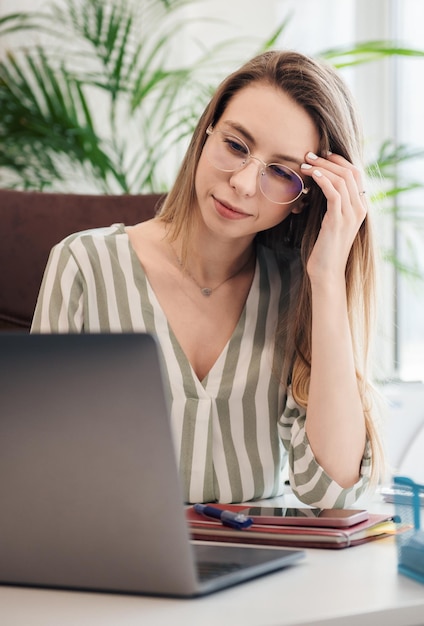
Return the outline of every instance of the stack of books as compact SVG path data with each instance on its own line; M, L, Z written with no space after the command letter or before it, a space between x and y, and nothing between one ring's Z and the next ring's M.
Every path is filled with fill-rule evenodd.
M255 544L270 546L287 546L303 548L324 548L337 549L350 547L374 540L391 536L397 532L396 518L386 514L375 514L369 513L366 520L348 527L336 528L331 526L331 520L328 521L329 526L322 526L322 520L319 526L290 525L278 524L263 524L255 522L249 527L241 530L227 526L219 520L207 517L196 512L193 507L188 507L186 513L192 540L228 542L232 543ZM228 505L215 504L211 506L236 513L246 510L246 505Z

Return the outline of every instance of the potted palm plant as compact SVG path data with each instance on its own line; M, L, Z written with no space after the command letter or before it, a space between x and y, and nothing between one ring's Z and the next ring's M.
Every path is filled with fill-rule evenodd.
M238 40L232 39L206 50L200 49L195 61L176 67L173 60L186 24L184 9L191 0L110 0L106 3L102 0L69 1L52 3L48 11L16 13L0 19L0 36L21 34L30 31L42 36L42 43L24 46L15 45L0 61L0 185L25 189L78 191L80 187L94 193L134 194L166 190L174 174L173 161L170 156L186 139L219 77L219 54L234 55ZM272 45L283 28L283 23L267 42L261 42L262 48Z

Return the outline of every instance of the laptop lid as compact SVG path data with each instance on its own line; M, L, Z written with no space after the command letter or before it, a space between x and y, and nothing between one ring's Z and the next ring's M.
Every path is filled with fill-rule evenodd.
M1 334L0 343L0 579L2 583L180 596L200 595L284 566L303 555L298 550L275 550L211 545L194 547L190 542L163 384L159 352L155 339L147 334L42 335ZM202 551L201 559L217 565L229 557L235 571L202 584L199 578L195 550ZM237 564L246 557L248 567Z

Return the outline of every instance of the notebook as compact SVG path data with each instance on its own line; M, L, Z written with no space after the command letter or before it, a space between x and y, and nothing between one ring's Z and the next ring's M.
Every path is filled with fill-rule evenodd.
M186 597L203 595L295 563L305 555L302 550L205 544L190 541L163 382L160 351L154 338L147 334L34 335L3 333L0 339L0 583L6 584Z
M299 525L273 525L256 523L242 533L216 522L216 520L204 518L190 507L186 511L192 538L200 540L276 546L287 546L307 548L336 549L346 548L372 541L392 536L396 530L396 524L393 515L369 513L368 519L351 526L342 528L305 526ZM225 508L233 512L239 512L246 508L245 505L225 505Z

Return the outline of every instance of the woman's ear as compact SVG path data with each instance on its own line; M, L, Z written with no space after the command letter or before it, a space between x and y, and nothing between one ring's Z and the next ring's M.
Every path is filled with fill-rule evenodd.
M291 213L298 214L302 213L307 203L306 198L302 197L295 201L295 202L292 207Z
M291 213L296 214L300 214L303 210L304 207L301 205L295 205L292 209Z

